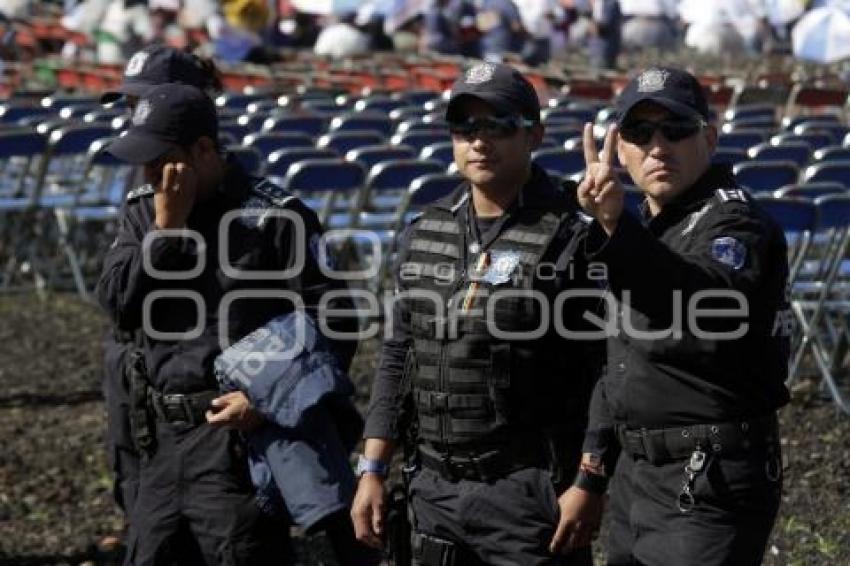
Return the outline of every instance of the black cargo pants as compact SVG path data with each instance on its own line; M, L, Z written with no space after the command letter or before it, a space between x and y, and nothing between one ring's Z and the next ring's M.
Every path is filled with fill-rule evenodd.
M634 458L624 451L621 455L612 481L608 511L610 522L610 536L607 547L609 565L682 566L759 565L778 510L781 494L781 460L778 443L769 453L763 449L733 458L709 454L703 473L697 475L693 483L693 507L685 513L679 509L678 500L685 477L685 459L656 465L642 458Z
M156 422L156 452L152 457L143 459L139 471L138 495L130 516L130 529L126 564L141 566L184 563L185 557L176 555L187 545L179 539L187 533L193 538L206 565L247 566L279 565L291 563L291 550L287 523L262 514L256 504L243 446L237 432L204 424L196 426Z
M567 556L554 556L547 550L559 519L559 510L556 493L549 472L539 468L524 468L490 483L469 480L449 481L434 471L426 468L417 473L410 486L410 503L414 517L414 529L419 532L453 542L458 546L458 559L454 562L459 566L525 566L548 565L591 566L592 562L590 547L579 550Z

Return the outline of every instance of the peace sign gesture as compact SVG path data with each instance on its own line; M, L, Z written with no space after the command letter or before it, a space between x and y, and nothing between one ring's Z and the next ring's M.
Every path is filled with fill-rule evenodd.
M597 151L596 143L593 137L593 125L586 122L583 134L583 144L586 167L585 175L577 190L578 201L587 213L595 218L610 236L613 233L624 208L624 189L615 169L615 159L618 134L616 125L610 126L607 132L601 153Z

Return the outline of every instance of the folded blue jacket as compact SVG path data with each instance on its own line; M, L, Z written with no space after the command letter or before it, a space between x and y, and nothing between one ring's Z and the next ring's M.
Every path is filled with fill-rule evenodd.
M354 495L355 481L349 459L350 454L362 434L363 420L351 401L354 387L346 372L341 368L328 340L319 332L313 319L300 310L277 317L222 352L214 361L215 375L223 391L242 390L266 420L265 424L247 434L251 477L257 489L257 503L267 513L277 513L286 511L295 523L306 528L331 513L349 507Z

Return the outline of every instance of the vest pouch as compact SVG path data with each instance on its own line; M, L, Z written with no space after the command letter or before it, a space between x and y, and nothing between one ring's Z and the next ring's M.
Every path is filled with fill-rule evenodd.
M497 425L504 425L508 423L509 413L508 398L511 382L512 364L511 343L496 343L491 345L491 359L490 376L488 382L489 393L493 404L494 416Z

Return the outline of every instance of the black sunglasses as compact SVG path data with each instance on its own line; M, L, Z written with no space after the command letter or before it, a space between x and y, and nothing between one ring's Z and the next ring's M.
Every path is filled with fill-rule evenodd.
M670 142L677 142L688 138L694 135L706 125L703 121L675 119L669 119L656 122L645 120L636 120L624 123L620 128L620 135L625 141L638 145L643 145L649 143L656 131L660 131L663 136Z
M461 121L450 122L448 127L451 134L469 139L480 136L490 138L504 138L512 136L522 127L532 127L536 122L517 116L510 116L508 117L493 117L471 118Z

